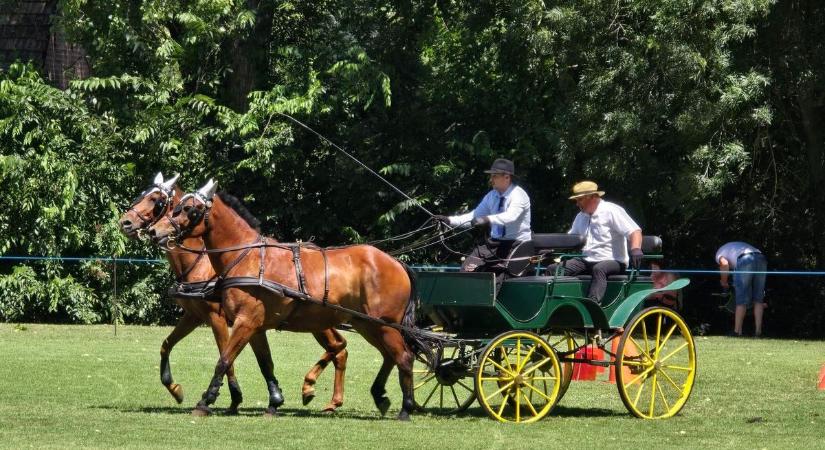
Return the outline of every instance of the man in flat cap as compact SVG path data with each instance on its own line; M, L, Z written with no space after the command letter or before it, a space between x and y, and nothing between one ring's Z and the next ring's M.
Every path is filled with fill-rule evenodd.
M484 172L490 174L489 181L492 188L484 197L475 209L464 214L452 216L433 216L438 220L453 227L470 226L476 227L490 225L489 239L483 244L477 246L462 264L462 271L496 272L498 281L502 281L507 267L507 258L512 248L523 243L529 246L532 242L530 200L526 192L513 182L514 172L514 163L506 159L496 159L489 170ZM529 249L524 249L525 253L533 254ZM527 264L521 264L523 272Z
M591 274L592 278L587 297L600 305L606 290L608 275L623 273L628 266L639 268L643 255L641 248L642 240L642 230L620 205L601 199L605 191L600 191L597 184L591 181L582 181L574 185L570 199L575 202L580 211L575 218L568 234L578 234L586 237L582 252L583 256L570 259L563 262L564 274L570 276L587 273ZM546 269L552 274L559 264L553 264ZM630 243L630 257L627 248L628 239Z

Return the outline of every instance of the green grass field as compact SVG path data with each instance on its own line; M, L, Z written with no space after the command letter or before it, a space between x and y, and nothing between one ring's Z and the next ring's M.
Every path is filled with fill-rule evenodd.
M319 413L331 394L332 367L320 378L316 400L306 407L301 405L300 388L304 373L322 352L310 335L269 332L278 378L287 398L280 417L266 418L261 415L267 401L265 387L251 351L245 350L235 365L245 397L240 416L195 418L189 413L207 385L218 356L209 329L201 328L179 344L171 356L174 379L185 387L186 399L179 406L158 382L159 345L171 328L120 326L116 337L111 326L65 326L0 324L0 381L0 448L78 447L107 448L404 448L427 449L468 448L754 448L825 448L825 391L816 390L816 377L825 359L825 342L778 340L755 340L714 337L696 339L699 371L692 397L679 416L665 421L645 421L632 417L625 409L614 385L603 382L573 382L562 402L547 418L535 424L517 425L500 424L486 417L477 404L461 416L416 415L409 424L393 420L401 400L395 373L388 384L393 406L385 419L377 414L368 391L379 364L379 354L356 334L346 334L350 348L345 404L334 416ZM230 403L225 387L215 409L219 412Z

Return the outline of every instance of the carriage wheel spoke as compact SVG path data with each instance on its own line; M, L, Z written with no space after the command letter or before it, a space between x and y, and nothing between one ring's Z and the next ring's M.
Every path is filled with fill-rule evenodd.
M532 346L523 360L517 367L516 372L521 372L521 371L527 363L537 347L535 344L534 346Z
M682 388L679 387L675 382L664 370L660 370L660 372L671 385L679 392L681 397L682 392Z
M501 418L503 411L507 404L506 398L507 399L508 397L509 391L508 394L505 394L497 412L497 416ZM489 401L489 397L487 400Z
M657 375L655 374L654 374L651 380L651 397L649 406L650 408L650 414L649 412L650 417L654 417L655 400Z
M552 399L531 384L526 382L525 386L526 386L549 402Z
M460 380L458 380L457 383L458 384L462 386L463 388L472 393L475 390L467 386Z
M647 375L655 366L651 366L649 367L639 374L633 379L625 384L625 388L633 384L641 378Z
M655 356L658 356L658 351L659 351L663 348L664 348L668 340L671 336L674 331L677 327L677 324L674 324L670 329L663 340L662 340L661 344L657 350L657 355Z
M459 400L454 387L452 386L454 385L451 385L449 386L454 400L456 405L456 407L460 406L461 404Z
M693 369L689 367L685 367L672 365L663 365L662 367L664 368L677 370L691 372Z
M527 395L522 392L518 391L524 396L526 404L531 411L534 417L539 415L535 408L530 400Z
M431 391L425 400L422 404L422 406L426 406L429 402L432 397L439 386L437 383L436 383Z
M648 341L648 337L646 327L646 322L643 320L641 321L643 337L645 345L644 346L644 350L642 351L640 346L635 341L630 335L629 338L633 341L636 348L643 352L644 355L649 357L648 355L650 351L649 348Z
M656 341L656 346L654 356L654 358L657 357L659 352L661 348L661 332L662 318L662 314L657 314L657 318Z
M688 346L688 342L687 341L684 343L676 349L664 357L659 360L659 362L663 362L665 361L680 351L687 346Z
M444 407L444 387L442 386L440 386L439 393L439 407L442 408Z
M631 341L636 348L636 349L640 351L642 355L648 359L652 359L650 356L648 351L642 350L641 346L638 343L632 336L628 336L629 341ZM647 347L647 341L645 338L645 347Z
M517 338L516 351L516 370L513 372L518 373L521 369L521 338L519 337Z
M633 402L633 406L638 409L638 405L644 385L644 383L640 383L638 386L638 389Z
M657 388L666 408L666 412L670 411L671 408L663 391L661 387L661 383L657 385Z
M505 373L508 377L512 378L514 377L514 373L491 359L487 360L493 365Z
M423 380L418 384L414 386L414 390L415 388L416 390L422 387L430 381L435 378L435 374L433 374Z
M528 375L547 363L547 362L551 361L551 357L547 357L540 362L535 365L532 366L528 369L521 372L520 373L524 376Z
M485 401L489 402L491 398L499 394L508 389L513 385L515 381L511 381L506 384L494 392L489 395L485 397Z

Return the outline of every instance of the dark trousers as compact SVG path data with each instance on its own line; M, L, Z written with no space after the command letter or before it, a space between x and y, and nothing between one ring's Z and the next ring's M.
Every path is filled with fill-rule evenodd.
M507 258L513 246L518 241L510 240L498 240L488 239L485 243L474 248L470 255L467 256L461 267L461 272L492 272L496 274L496 283L498 288L504 279L507 273Z
M626 265L614 260L603 261L594 263L586 261L582 258L572 258L561 263L563 268L563 275L568 276L591 273L591 282L587 296L591 300L600 304L607 288L607 277L611 275L623 273L626 269ZM549 265L546 270L548 274L554 274L559 264Z

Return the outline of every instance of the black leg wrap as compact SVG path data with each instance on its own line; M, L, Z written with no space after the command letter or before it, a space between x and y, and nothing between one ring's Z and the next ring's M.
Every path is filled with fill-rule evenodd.
M173 379L170 368L169 359L168 357L162 357L160 364L160 378L163 385L168 386L173 383Z
M276 409L281 406L284 402L284 398L280 389L277 379L267 380L267 386L269 393L269 407L272 409Z
M237 380L228 380L228 387L230 392L231 400L231 404L230 409L236 409L238 405L243 402L243 395Z
M203 394L201 402L200 401L199 406L201 403L206 406L213 404L216 400L219 395L219 390L222 385L221 378L214 377L207 391Z

